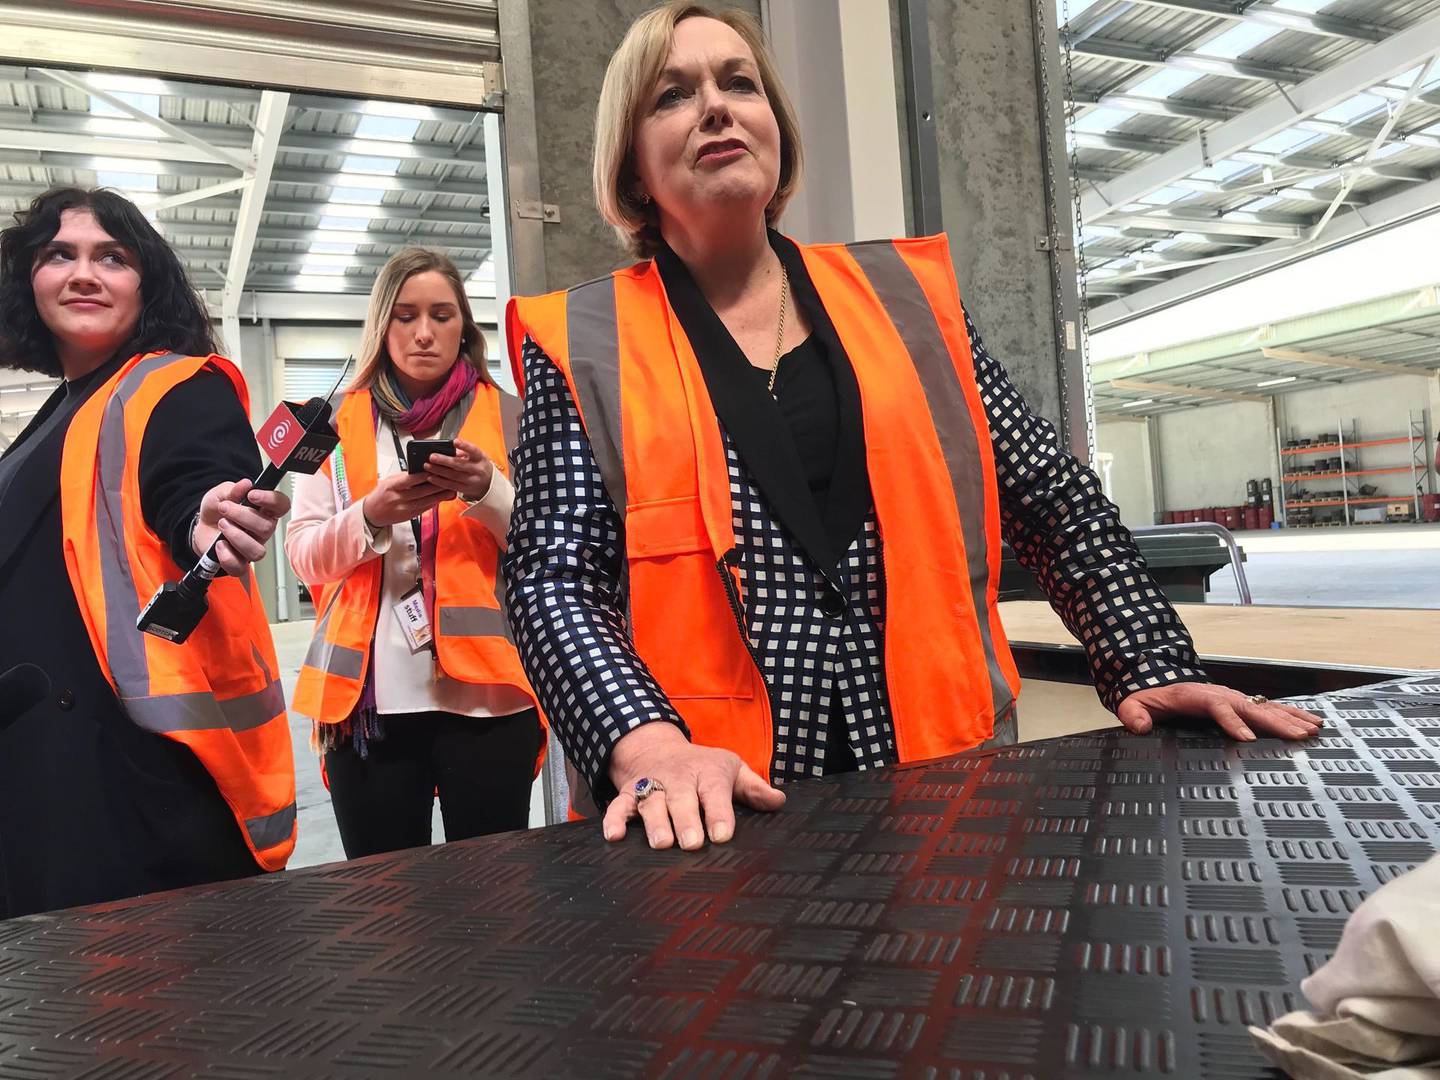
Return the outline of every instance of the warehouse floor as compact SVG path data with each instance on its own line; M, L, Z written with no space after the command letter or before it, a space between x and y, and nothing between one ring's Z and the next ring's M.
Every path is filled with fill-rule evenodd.
M1440 609L1440 523L1429 524L1315 528L1236 533L1236 540L1247 555L1246 571L1254 602L1262 605ZM1227 569L1213 576L1211 603L1239 603L1233 574Z

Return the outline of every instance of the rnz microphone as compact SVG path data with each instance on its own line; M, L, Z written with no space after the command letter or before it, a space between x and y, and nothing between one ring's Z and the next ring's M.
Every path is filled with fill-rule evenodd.
M330 405L326 399L313 397L303 405L282 401L257 433L257 441L270 461L255 480L252 490L274 490L287 472L311 474L317 471L340 441L330 422ZM136 620L138 629L178 644L185 642L208 609L206 594L211 581L224 572L216 558L219 536L179 582L166 582L156 593Z
M48 696L51 690L51 680L42 668L32 663L20 663L0 674L0 730Z

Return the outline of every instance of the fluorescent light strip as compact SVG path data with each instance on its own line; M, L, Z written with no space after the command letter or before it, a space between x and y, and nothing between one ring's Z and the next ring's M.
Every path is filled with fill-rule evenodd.
M1298 376L1288 376L1262 381L1256 384L1257 387L1262 388L1282 385L1294 382L1298 380Z
M1153 398L1148 398L1129 402L1122 404L1122 408L1134 408L1155 403Z

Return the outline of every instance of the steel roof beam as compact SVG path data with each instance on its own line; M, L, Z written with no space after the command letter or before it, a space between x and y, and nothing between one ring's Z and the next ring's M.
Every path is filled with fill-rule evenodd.
M243 290L267 197L271 175L285 125L289 94L283 92L266 90L262 92L251 150L253 163L249 184L242 193L221 301L221 319L237 318L240 294Z
M1429 378L1440 373L1440 369L1422 368L1345 356L1336 356L1286 348L1262 348L1262 355L1270 359L1396 375L1411 375Z
M1240 0L1132 0L1143 5L1209 15L1238 22L1279 27L1322 36L1373 43L1383 40L1388 31L1377 25L1347 18L1287 11L1262 4L1245 3Z
M1167 394L1223 400L1264 403L1270 399L1266 396L1211 388L1124 378L1114 378L1109 380L1109 385L1114 388L1145 393Z
M286 131L281 152L294 153L370 156L406 160L484 163L483 149L459 150L453 144L361 138L352 136ZM170 126L215 148L245 151L251 146L253 133L247 125L177 122ZM79 136L94 141L97 135L89 128L90 114L58 110L36 111L34 122L40 133L50 135ZM106 139L119 142L155 143L155 132L149 121L128 121L115 119L114 125L107 125ZM0 107L0 123L20 118L21 109ZM213 161L213 156L172 157L168 160L192 160ZM108 151L87 150L82 152L104 156L134 156L112 154ZM202 154L196 147L190 147L197 154Z
M1304 232L1304 225L1262 219L1262 215L1237 213L1219 217L1194 217L1161 211L1153 213L1111 215L1105 222L1126 228L1155 232L1192 232L1221 236L1239 236L1299 240Z
M1281 240L1261 245L1229 261L1199 267L1161 284L1134 292L1119 300L1095 308L1089 316L1092 330L1120 324L1134 318L1336 247L1371 231L1430 214L1440 205L1440 175L1424 183L1405 187L1395 194L1373 201L1363 212L1340 215L1330 225L1322 240L1302 244Z
M272 171L272 182L323 187L348 186L421 193L435 193L484 198L487 190L482 182L447 177L443 181L437 176L414 176L400 175L380 177L330 170L312 170L277 167ZM0 151L0 165L14 165L37 168L94 171L108 167L107 163L91 154L18 152L6 154ZM192 162L182 170L159 173L161 177L192 179L227 179L234 174L228 167L206 162ZM456 169L482 170L484 162L457 162ZM20 183L20 181L0 181L0 189ZM384 185L376 184L376 180L384 181Z
M1081 148L1153 155L1160 155L1178 145L1172 141L1112 132L1101 133L1093 132L1075 132L1073 136L1076 145Z
M1219 122L1232 118L1242 112L1238 108L1220 105L1195 103L1173 98L1162 99L1123 93L1103 94L1085 91L1076 91L1070 100L1078 104L1124 109L1140 113Z
M1247 60L1208 56L1201 53L1171 52L1150 46L1099 38L1092 38L1073 44L1072 49L1077 54L1160 67L1169 67L1232 78L1289 84L1303 82L1315 73L1307 69L1286 67Z
M245 156L214 145L204 139L157 115L151 114L114 94L93 86L80 77L67 72L44 69L34 69L40 74L62 86L89 96L180 142L188 144L211 155L212 159L243 173L250 169L251 163Z
M1260 141L1344 101L1356 93L1401 74L1422 63L1440 48L1440 18L1429 18L1273 97L1228 121L1221 123L1170 151L1116 179L1090 190L1082 198L1083 220L1095 220L1222 159L1248 149Z
M489 216L482 211L462 208L430 208L385 204L355 203L333 203L275 199L272 195L263 206L263 214L280 216L362 218L373 221L421 221L436 224L452 224L472 226L489 224ZM233 196L218 196L204 209L234 211L238 204ZM184 224L179 221L161 220L161 225Z
M20 129L0 128L0 148L46 153L53 152L136 160L202 163L215 163L214 155L187 144L157 141L152 136L149 140L99 137L92 134L61 132L28 128Z
M352 242L358 245L404 246L406 234L398 228L390 229L373 227L367 231L341 231L299 227L285 227L262 224L258 234L260 239L276 242L313 243L322 238L326 240L344 238L343 242ZM213 222L162 222L155 223L166 239L184 236L228 238L234 234L233 224ZM477 247L489 248L489 226L476 233L449 233L433 231L425 227L432 223L421 220L422 234L427 245L450 242L450 246L462 249Z

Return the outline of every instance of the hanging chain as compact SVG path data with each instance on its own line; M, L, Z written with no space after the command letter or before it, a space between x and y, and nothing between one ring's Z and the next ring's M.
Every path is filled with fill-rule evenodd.
M1046 0L1035 0L1035 21L1042 43L1037 51L1042 105L1042 124L1046 152L1049 223L1052 231L1049 239L1051 272L1054 300L1059 392L1062 426L1068 442L1071 417L1064 358L1072 348L1066 329L1063 281L1065 272L1063 253L1064 245L1072 242L1072 237L1062 237L1059 232L1059 199L1057 181L1060 159L1056 154L1052 135L1050 77L1051 44L1043 33L1049 14ZM1061 0L1057 31L1063 51L1063 90L1065 127L1069 144L1067 158L1070 171L1073 221L1073 244L1077 277L1079 335L1073 346L1080 356L1086 445L1090 461L1094 462L1095 450L1093 415L1093 396L1088 366L1085 360L1089 329L1088 321L1087 266L1081 239L1082 211L1078 177L1078 149L1075 134L1076 107L1073 92L1073 54L1067 30L1069 23L1069 0Z

